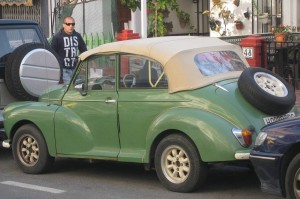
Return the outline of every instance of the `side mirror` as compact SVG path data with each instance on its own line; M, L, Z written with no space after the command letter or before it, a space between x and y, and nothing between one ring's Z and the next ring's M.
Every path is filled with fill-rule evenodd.
M86 96L87 94L88 86L87 85L83 83L82 86L82 87L80 91L80 92L82 96Z

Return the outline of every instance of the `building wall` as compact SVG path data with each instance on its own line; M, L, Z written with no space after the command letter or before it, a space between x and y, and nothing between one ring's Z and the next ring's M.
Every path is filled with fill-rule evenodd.
M31 20L35 21L40 24L41 28L42 27L43 31L48 38L49 34L49 18L50 12L48 4L48 1L42 0L37 0L33 1L33 6L26 6L22 5L18 6L16 5L8 6L10 5L1 6L1 18L6 19L16 19Z

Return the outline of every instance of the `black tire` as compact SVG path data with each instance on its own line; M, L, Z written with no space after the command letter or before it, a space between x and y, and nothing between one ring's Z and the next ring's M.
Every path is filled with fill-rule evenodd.
M188 139L181 135L175 134L166 137L161 141L157 147L155 154L155 167L157 175L162 184L170 191L186 193L187 192L191 192L199 188L205 180L207 176L207 164L203 163L193 143ZM172 157L174 161L167 160L167 157ZM173 167L168 169L166 165L173 166ZM183 155L179 158L179 151ZM177 173L175 178L173 172ZM181 175L178 173L181 172Z
M287 198L292 199L300 198L300 186L299 188L300 180L300 154L297 154L290 163L287 170L285 180L285 187L287 195Z
M25 57L30 54L30 52L36 49L43 49L50 54L52 54L57 60L57 64L58 62L57 54L48 46L43 45L45 44L35 43L28 43L23 45L22 45L15 49L9 56L5 65L5 81L8 91L16 98L20 100L31 101L37 101L38 97L39 96L35 95L27 89L24 86L21 81L20 76L20 68L23 62ZM60 68L60 73L57 78L61 77L61 70Z
M295 94L294 89L288 82L278 75L269 70L262 68L252 67L244 70L241 75L238 81L238 87L241 93L248 102L261 111L267 114L272 115L280 115L284 114L288 112L292 109L295 104L296 98ZM261 83L260 85L256 82L255 78L260 79L258 78L264 76L270 79L265 83ZM282 93L286 94L281 96L280 95L276 96L273 92L275 92L275 89L282 90ZM278 85L272 83L276 82Z
M54 161L54 158L50 156L48 150L47 145L44 138L41 133L33 124L27 124L22 126L17 130L12 143L12 148L13 156L20 169L25 173L33 174L37 174L45 172L49 170Z

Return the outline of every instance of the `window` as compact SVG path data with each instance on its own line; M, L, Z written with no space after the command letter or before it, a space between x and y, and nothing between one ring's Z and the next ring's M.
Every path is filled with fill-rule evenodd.
M204 76L208 76L217 74L224 73L231 71L241 71L245 69L246 67L242 60L240 58L235 52L231 51L216 51L214 52L206 52L197 54L194 58L194 60L197 66L200 71Z
M271 31L272 27L278 26L278 25L282 23L282 0L253 0L253 4L252 2L253 8L253 33L266 33Z
M167 88L167 80L165 75L163 71L162 65L156 61L152 60L142 57L138 56L122 55L120 59L121 59L120 64L121 62L120 73L120 87L123 88Z
M4 31L9 41L10 45L11 48L14 49L21 45L26 43L30 43L34 42L37 43L41 43L40 39L39 38L35 29L9 29Z
M77 76L75 80L75 88L82 88L83 84L87 83L87 89L90 90L111 90L115 88L115 72L116 56L114 55L101 55L99 56L93 57L81 63L79 71Z

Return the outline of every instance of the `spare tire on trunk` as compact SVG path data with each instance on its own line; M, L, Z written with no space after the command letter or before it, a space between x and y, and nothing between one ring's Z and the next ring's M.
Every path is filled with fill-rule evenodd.
M48 88L59 83L62 74L59 62L57 57L55 53L50 47L39 43L29 43L20 46L13 51L9 56L5 66L5 82L9 92L15 97L20 100L36 101L41 94Z
M269 70L262 68L252 67L244 70L239 78L238 83L238 87L240 91L247 101L255 107L261 111L267 114L272 115L281 115L286 113L290 111L295 104L296 98L293 86L289 84L286 80Z

